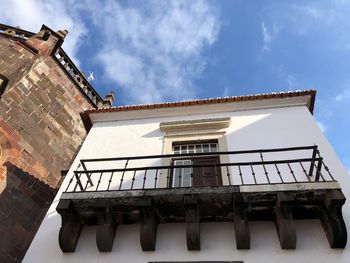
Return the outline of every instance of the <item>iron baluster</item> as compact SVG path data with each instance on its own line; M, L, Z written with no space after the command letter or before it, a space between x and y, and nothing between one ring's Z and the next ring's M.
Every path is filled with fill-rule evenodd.
M73 175L69 181L68 185L65 191L66 192L67 192L70 186L73 181L74 175Z
M231 178L229 170L228 165L226 165L227 174L228 180L230 187L232 185L231 182Z
M335 180L332 175L330 171L328 166L323 162L323 165L325 169L330 177L332 181L336 181Z
M101 172L99 177L98 182L96 187L96 191L98 191L98 188L101 182L102 177L103 173L104 172Z
M171 187L170 180L170 170L172 170L171 166L170 168L169 166L167 170L167 175L166 179L167 183L166 182L167 188L169 188Z
M85 161L81 161L81 164L83 168L86 173L88 183L90 183L90 186L93 186L93 183L91 179L91 174L86 171L88 171L84 162Z
M242 167L238 166L239 170L239 174L242 184L243 186L244 184L242 173L241 168Z
M193 187L193 169L191 169L190 178L190 186Z
M252 174L253 175L254 183L257 184L257 181L255 176L255 172L253 168L253 165L250 165Z
M292 175L294 179L294 182L298 182L295 176L294 172L291 167L289 162L287 162L287 166L289 167L290 172Z
M175 185L175 187L183 187L182 182L182 172L184 168L177 168L179 169L179 173L178 180L179 178L178 185ZM175 173L174 176L175 178Z
M157 186L158 174L159 169L156 169L155 180L154 187L156 190Z
M335 180L330 171L328 167L325 163L326 162L322 161L323 166L330 177L332 181L336 181ZM317 154L319 158L323 158L322 157L320 154L319 150L317 150ZM323 181L324 180L326 179L322 176L322 173L319 174L323 177Z
M217 166L218 165L214 164L214 171L216 180L216 184L219 185L219 179L217 170Z
M129 160L130 159L127 159L124 167L124 172L123 170L122 175L120 181L119 190L121 190L122 185L124 178L125 172L125 168L126 170Z
M275 167L278 175L279 175L281 182L284 183L284 181L281 175L281 173L277 165L278 164L274 164Z
M135 169L133 175L132 179L131 190L133 189L136 176L136 171Z
M74 173L75 177L77 182L74 188L73 192L75 192L77 187L79 186L81 191L84 191L84 189L82 185L80 180L81 174L78 175L75 171Z
M305 168L301 162L299 162L300 166L301 166L302 170L304 173L308 181L311 182L311 179L309 177Z
M147 169L145 169L145 171L143 179L143 184L142 189L146 188L145 187L146 179Z
M107 191L109 190L112 180L114 174L114 170L112 173L111 171L111 175L110 178L108 182Z
M265 166L262 152L260 152L260 156L262 163L262 164L264 171L265 174L269 185L270 183L270 182L267 170Z

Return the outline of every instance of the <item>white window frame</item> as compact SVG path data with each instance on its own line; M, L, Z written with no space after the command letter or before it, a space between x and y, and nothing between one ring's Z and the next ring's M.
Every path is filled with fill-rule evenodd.
M212 119L196 120L160 123L160 128L164 133L162 154L172 154L173 145L181 143L192 142L204 143L216 140L218 145L218 151L224 152L228 151L226 136L226 130L230 125L230 118L222 118L218 119ZM158 187L162 188L167 187L167 176L165 171L161 171L159 176ZM223 185L228 185L228 179L226 175L227 173L223 166L221 172ZM166 159L162 159L162 166L170 166L172 161L169 157ZM220 163L228 163L229 160L227 155L220 155Z

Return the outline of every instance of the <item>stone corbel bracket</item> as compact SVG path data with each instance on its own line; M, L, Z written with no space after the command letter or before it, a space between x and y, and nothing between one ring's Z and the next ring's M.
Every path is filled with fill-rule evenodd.
M243 196L236 194L238 195L234 195L233 200L234 229L236 242L236 248L239 249L250 249L250 231L248 221L248 215L249 203L244 200Z
M118 225L112 212L108 203L108 200L103 201L102 199L100 202L98 202L96 207L95 207L97 214L98 220L98 224L96 232L96 243L97 247L100 252L108 252L112 251L112 249L115 237L116 229Z
M293 206L294 198L290 193L286 192L278 192L277 194L275 212L275 223L280 243L281 249L295 249L297 240L296 235L296 230L295 225L293 219Z
M342 211L342 207L345 203L346 199L344 195L341 190L330 190L326 195L324 202L321 208L321 222L328 240L329 244L331 248L345 248L347 241L347 231L345 223L343 218Z
M143 251L154 251L156 246L156 242L158 223L157 215L156 214L150 198L147 198L139 200L137 205L139 209L141 218L140 229L140 241L141 247Z
M61 199L58 204L56 210L61 216L62 221L60 230L59 231L59 245L61 249L64 253L71 252L75 251L80 234L82 227L81 219L78 213L75 209L74 205L72 201L67 199Z
M200 225L199 208L198 199L196 195L185 195L184 198L185 217L186 227L186 234L187 246L188 250L199 250L201 249L200 242Z

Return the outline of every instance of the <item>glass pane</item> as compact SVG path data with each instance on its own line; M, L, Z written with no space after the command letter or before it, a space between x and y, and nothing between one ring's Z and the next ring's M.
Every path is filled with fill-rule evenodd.
M172 187L189 187L192 185L191 180L192 182L191 176L192 172L192 168L190 167L186 167L182 168L174 168L173 179ZM175 162L174 160L174 165L178 166L185 165L191 165L193 161L189 160L176 160Z
M179 146L175 146L174 145L173 150L175 154L179 154L180 152L180 147Z
M185 146L181 146L181 154L186 154L187 152L187 145L183 145Z
M210 152L217 152L217 144L210 144Z
M180 179L179 181L181 174L181 168L174 168L173 175L173 182L172 186L174 187L178 187L182 186L180 184ZM174 165L176 166L184 164L182 160L176 160L178 161L174 161Z
M196 148L196 153L202 153L202 145L197 145L195 146Z
M175 168L174 170L173 179L173 187L179 187L180 185L179 177L180 175L180 170L179 168Z
M204 153L209 152L209 144L203 144L203 151Z
M188 148L188 153L194 153L194 145L189 145Z

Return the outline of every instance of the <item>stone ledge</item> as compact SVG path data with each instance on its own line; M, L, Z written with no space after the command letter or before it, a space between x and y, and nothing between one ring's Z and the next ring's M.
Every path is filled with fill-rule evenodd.
M320 219L331 248L344 248L347 242L347 231L342 215L342 207L345 202L345 197L340 189L317 189L317 184L308 189L304 189L300 186L291 191L279 189L275 191L262 191L263 187L256 192L239 192L239 186L192 189L188 188L180 189L157 189L107 192L73 193L63 193L57 209L63 218L59 241L63 251L75 251L76 242L71 243L67 248L64 244L72 240L76 240L78 236L71 237L71 232L79 235L81 227L85 224L97 225L101 223L101 207L105 206L108 213L108 217L112 216L116 224L125 224L136 223L141 225L140 235L142 248L145 251L154 250L156 246L156 238L157 224L177 222L186 223L186 234L187 246L189 250L200 250L200 222L233 222L237 245L237 249L250 249L250 241L249 221L274 221L282 249L295 249L297 241L296 229L294 223L295 219ZM108 231L98 232L99 240L108 240L107 250L110 251L115 229L109 226ZM331 184L327 187L338 187L338 184ZM71 229L72 225L76 225L76 230ZM73 218L71 222L66 218ZM77 221L84 223L76 224Z
M314 182L296 183L274 184L249 185L240 185L239 187L239 191L242 192L269 192L290 191L315 190L330 189L341 189L341 188L338 182L334 181L330 182Z

